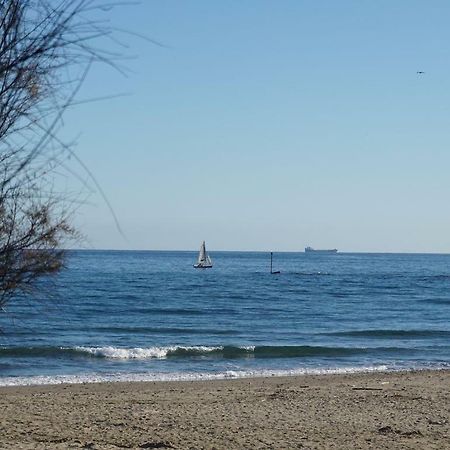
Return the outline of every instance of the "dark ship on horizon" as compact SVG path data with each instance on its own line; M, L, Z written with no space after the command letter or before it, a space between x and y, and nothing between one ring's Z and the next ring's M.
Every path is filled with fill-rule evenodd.
M328 253L328 254L332 253L336 253L339 251L336 249L315 249L309 246L305 248L305 253Z

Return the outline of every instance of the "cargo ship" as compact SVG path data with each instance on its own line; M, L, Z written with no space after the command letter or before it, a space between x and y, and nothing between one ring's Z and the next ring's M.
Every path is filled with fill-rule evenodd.
M309 246L305 248L305 253L336 253L339 251L336 249L315 249Z

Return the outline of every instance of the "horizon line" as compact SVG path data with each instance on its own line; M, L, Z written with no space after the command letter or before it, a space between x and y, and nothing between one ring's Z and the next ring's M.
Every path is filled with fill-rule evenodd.
M197 253L199 249L126 249L104 248L63 248L64 251L94 251L129 252L189 252L189 253L193 252ZM365 251L339 250L333 255L346 254L389 254L406 255L410 254L415 255L450 255L450 250L446 252L442 251ZM228 253L291 253L301 254L308 253L303 250L238 250L208 249L209 253L213 252ZM319 252L318 254L324 254Z

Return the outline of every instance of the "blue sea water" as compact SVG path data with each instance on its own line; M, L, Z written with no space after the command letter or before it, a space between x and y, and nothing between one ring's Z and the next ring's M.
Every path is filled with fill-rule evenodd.
M269 273L270 259L268 253L246 252L213 252L214 269L198 270L191 267L197 255L193 252L117 251L74 251L69 254L67 269L51 283L46 283L38 296L17 296L0 317L0 385L133 380L198 379L268 375L432 368L450 368L450 255L412 254L329 254L275 253L273 268L282 272L276 276Z

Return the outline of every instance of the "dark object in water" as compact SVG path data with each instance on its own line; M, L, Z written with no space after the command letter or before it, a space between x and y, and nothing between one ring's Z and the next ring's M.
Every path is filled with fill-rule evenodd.
M273 274L280 274L280 271L273 271L273 252L270 252L270 259L271 257L270 264L270 273Z

